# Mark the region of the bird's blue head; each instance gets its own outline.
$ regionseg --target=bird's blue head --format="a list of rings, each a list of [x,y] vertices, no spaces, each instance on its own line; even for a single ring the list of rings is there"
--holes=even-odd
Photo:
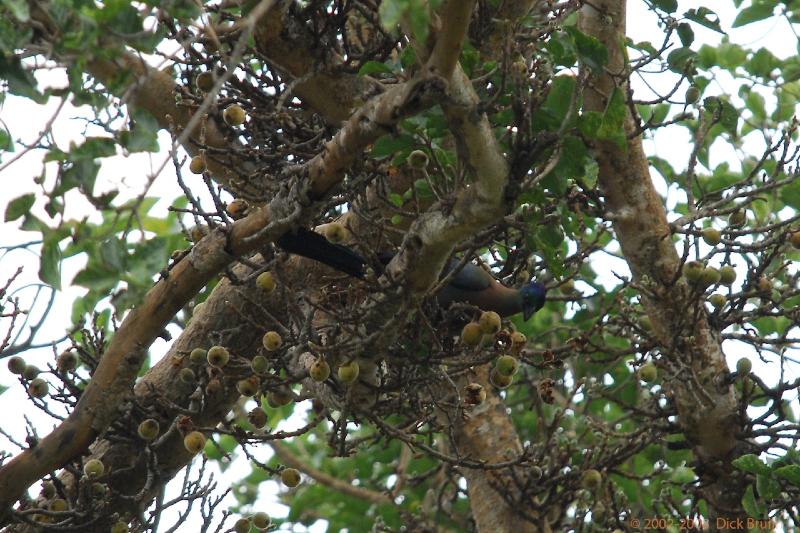
[[[546,289],[543,284],[536,282],[529,282],[519,289],[519,292],[522,298],[522,310],[524,322],[526,321],[536,312],[543,307],[546,299]]]

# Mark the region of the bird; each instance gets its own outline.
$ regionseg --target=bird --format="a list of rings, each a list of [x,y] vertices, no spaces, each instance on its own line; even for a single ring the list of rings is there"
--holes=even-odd
[[[546,287],[539,282],[531,281],[516,289],[507,287],[494,278],[489,272],[471,262],[466,263],[458,270],[461,261],[453,257],[443,273],[443,277],[455,271],[448,282],[436,295],[437,303],[444,309],[456,302],[468,303],[477,307],[484,311],[493,311],[502,317],[507,317],[522,313],[523,320],[527,322],[531,316],[543,307],[546,299]],[[327,238],[313,231],[302,227],[293,231],[289,231],[276,240],[276,244],[286,252],[308,258],[327,265],[352,277],[364,279],[369,262],[351,248],[340,244],[330,242]],[[389,263],[394,255],[393,251],[378,253],[378,259],[383,266]]]

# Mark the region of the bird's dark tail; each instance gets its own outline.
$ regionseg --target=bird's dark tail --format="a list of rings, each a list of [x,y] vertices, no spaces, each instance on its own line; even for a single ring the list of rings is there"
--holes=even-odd
[[[326,237],[305,228],[299,228],[293,232],[288,232],[275,241],[282,249],[290,253],[302,256],[319,262],[354,277],[364,278],[367,261],[352,249],[348,247],[330,242]]]

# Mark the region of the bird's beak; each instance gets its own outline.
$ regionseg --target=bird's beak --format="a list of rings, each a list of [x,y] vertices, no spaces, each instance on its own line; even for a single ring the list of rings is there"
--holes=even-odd
[[[529,319],[536,311],[537,310],[532,307],[525,307],[522,312],[524,321],[527,322]]]

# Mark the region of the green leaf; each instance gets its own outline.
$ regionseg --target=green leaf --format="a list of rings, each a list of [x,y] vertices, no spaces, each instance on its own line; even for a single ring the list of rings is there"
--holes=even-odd
[[[130,130],[124,130],[119,133],[119,141],[120,145],[130,152],[155,152],[159,150],[158,137],[159,125],[154,117],[146,111],[135,109],[131,109],[132,125]]]
[[[777,90],[777,104],[772,116],[772,119],[778,121],[785,121],[791,119],[794,115],[798,99],[794,92],[800,89],[799,84],[795,82],[785,84],[781,89]]]
[[[664,178],[668,183],[675,181],[676,177],[675,171],[669,162],[665,159],[655,156],[650,156],[648,159],[650,163]]]
[[[772,15],[775,5],[773,2],[765,2],[756,0],[752,5],[741,10],[732,23],[732,27],[735,28],[739,27],[768,18]]]
[[[789,465],[778,468],[773,472],[774,476],[788,481],[792,484],[796,486],[800,487],[800,465]]]
[[[358,72],[359,75],[380,74],[385,73],[389,74],[393,72],[390,67],[383,63],[377,61],[371,60],[364,63]]]
[[[119,272],[124,271],[127,257],[127,247],[124,241],[115,237],[106,240],[101,243],[99,247],[99,254],[104,266],[109,269]]]
[[[763,505],[758,502],[755,497],[752,484],[747,487],[745,494],[742,498],[742,505],[745,511],[750,517],[759,518],[763,516],[764,512]]]
[[[429,30],[430,18],[427,3],[421,0],[407,0],[408,4],[407,16],[410,23],[411,32],[415,39],[420,42],[424,42],[427,38]]]
[[[0,50],[0,79],[5,79],[10,93],[30,99],[37,103],[42,104],[47,101],[47,97],[40,92],[37,88],[37,82],[32,73],[22,66],[20,58],[14,55],[7,55]]]
[[[613,142],[621,149],[625,149],[627,145],[624,129],[624,122],[627,111],[625,107],[624,96],[619,88],[615,88],[603,114],[592,112],[584,113],[579,124],[580,131],[589,137]]]
[[[755,455],[751,454],[746,454],[732,461],[732,464],[739,469],[755,474],[767,475],[771,472],[770,468]]]
[[[686,73],[689,66],[689,61],[695,59],[697,55],[696,52],[689,48],[684,46],[673,50],[667,57],[667,62],[671,71],[679,73]]]
[[[401,195],[397,193],[390,193],[388,198],[391,203],[396,207],[401,208],[404,202],[402,195]]]
[[[400,63],[403,69],[407,69],[414,65],[417,60],[416,51],[413,46],[406,46],[403,50],[400,55]]]
[[[544,103],[541,106],[535,113],[534,122],[537,131],[548,130],[556,130],[561,126],[571,107],[573,94],[575,89],[576,83],[574,76],[556,76],[552,81]]]
[[[102,9],[90,10],[91,15],[98,24],[110,29],[121,34],[135,34],[142,31],[142,20],[137,9],[131,3],[126,0],[106,0],[102,5]]]
[[[73,161],[77,161],[83,159],[89,159],[93,160],[97,158],[109,157],[115,155],[116,151],[115,143],[112,138],[104,137],[87,137],[83,143],[69,151],[68,158]]]
[[[0,151],[14,152],[14,146],[11,135],[8,130],[4,128],[0,128]]]
[[[578,125],[580,132],[587,137],[593,139],[597,138],[597,133],[601,125],[602,125],[603,117],[601,113],[593,111],[589,111],[582,114],[580,117]]]
[[[379,16],[382,24],[385,30],[390,32],[399,24],[401,19],[408,7],[408,0],[386,0],[381,3],[379,9]]]
[[[744,64],[747,58],[747,53],[741,46],[724,41],[717,47],[718,65],[732,71]]]
[[[588,150],[582,141],[578,137],[570,136],[566,136],[561,147],[561,151],[558,162],[551,173],[543,180],[543,184],[548,188],[560,196],[566,194],[568,179],[576,179],[582,177],[585,173],[585,165],[588,154]]]
[[[370,156],[380,159],[399,153],[406,155],[417,145],[414,139],[411,135],[399,134],[401,135],[386,135],[378,139],[373,145]]]
[[[691,468],[684,466],[677,466],[673,471],[670,477],[672,481],[681,484],[688,483],[692,482],[695,478],[695,473]]]
[[[747,93],[745,100],[746,106],[752,113],[754,118],[760,121],[766,120],[766,113],[765,100],[763,96],[752,90]]]
[[[564,273],[563,258],[561,252],[561,245],[564,241],[564,236],[560,228],[553,224],[547,224],[543,225],[537,224],[532,240],[532,242],[528,242],[528,247],[533,251],[537,251],[542,254],[548,267],[553,274],[560,277]]]
[[[573,37],[578,56],[584,63],[596,73],[600,73],[608,60],[608,51],[600,41],[593,37],[583,33],[573,26],[569,26],[565,30]]]
[[[756,477],[756,486],[760,499],[767,500],[771,500],[776,498],[780,495],[781,487],[779,483],[769,475],[758,474]]]
[[[30,19],[30,15],[28,3],[24,0],[2,0],[2,4],[11,12],[12,16],[20,22],[25,23]]]
[[[768,50],[765,48],[761,48],[755,52],[745,66],[746,70],[754,75],[764,78],[769,78],[772,71],[780,67],[782,62]]]
[[[653,5],[660,9],[666,13],[673,13],[677,10],[678,6],[677,0],[652,0]]]
[[[683,15],[688,19],[708,28],[724,35],[725,33],[721,28],[719,16],[711,10],[705,7],[700,7],[696,9],[690,9]]]
[[[567,32],[561,31],[553,34],[551,38],[547,42],[545,46],[553,58],[553,64],[561,66],[572,67],[577,60],[577,53],[574,40]]]
[[[54,238],[45,237],[42,248],[39,273],[39,278],[44,282],[56,289],[60,289],[61,285],[61,274],[60,270],[61,254],[58,239]]]
[[[684,47],[689,47],[693,43],[694,39],[694,33],[689,23],[679,23],[676,30],[679,38],[681,42]]]
[[[73,278],[73,284],[79,285],[95,291],[101,292],[108,291],[115,286],[120,281],[119,274],[105,269],[95,261],[90,263]]]
[[[32,193],[26,194],[14,199],[7,205],[4,219],[6,223],[17,219],[24,215],[28,214],[35,201],[35,195]]]
[[[703,44],[697,53],[697,64],[704,69],[709,69],[717,65],[718,61],[718,57],[717,48]]]
[[[797,57],[786,58],[780,70],[780,73],[785,83],[793,82],[800,79],[800,62]]]
[[[720,124],[730,133],[735,136],[737,134],[739,115],[739,110],[726,100],[720,100],[721,106]]]

